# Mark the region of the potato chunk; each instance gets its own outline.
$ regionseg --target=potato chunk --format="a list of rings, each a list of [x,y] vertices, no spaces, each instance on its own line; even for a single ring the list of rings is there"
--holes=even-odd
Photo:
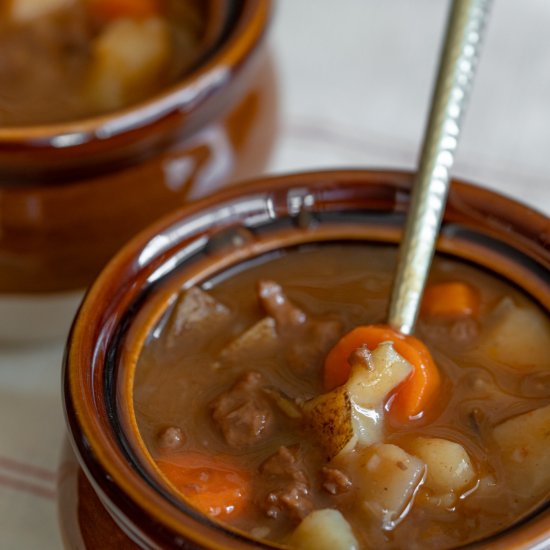
[[[183,340],[196,342],[207,337],[214,330],[222,327],[230,318],[230,312],[228,308],[197,287],[192,287],[178,297],[169,319],[165,333],[168,348],[176,346]]]
[[[265,317],[253,325],[225,347],[220,354],[220,360],[232,362],[240,362],[250,360],[251,357],[255,357],[274,354],[279,346],[279,341],[276,329],[276,324],[274,319],[270,317]]]
[[[412,444],[410,450],[414,455],[422,460],[427,465],[427,473],[425,485],[437,495],[443,495],[447,493],[453,493],[458,494],[474,481],[475,475],[474,469],[468,454],[460,444],[444,439],[436,438],[418,437]]]
[[[354,430],[352,416],[352,404],[349,393],[342,387],[321,395],[307,402],[304,407],[304,412],[309,427],[315,434],[326,452],[329,459],[335,456],[347,446],[353,448],[357,442]]]
[[[383,433],[383,408],[386,398],[391,391],[408,377],[413,371],[413,366],[395,351],[391,342],[382,342],[371,354],[368,368],[355,366],[349,379],[345,386],[349,394],[352,404],[352,418],[354,431],[360,444],[369,445],[381,440]]]
[[[305,404],[304,411],[310,426],[317,434],[321,444],[326,450],[330,459],[340,452],[352,451],[356,444],[368,445],[381,441],[383,434],[383,411],[384,402],[389,392],[409,376],[413,369],[407,361],[396,352],[390,342],[383,342],[368,357],[368,365],[364,366],[357,364],[353,366],[351,374],[346,384],[330,392],[313,399]]]
[[[350,526],[339,511],[331,509],[323,509],[314,511],[304,518],[292,534],[288,542],[290,546],[302,550],[356,550],[359,546]]]
[[[111,22],[93,44],[91,68],[87,85],[87,97],[99,109],[105,110],[119,108],[131,102],[144,98],[156,88],[168,62],[171,50],[169,29],[167,23],[159,17],[151,17],[143,20],[119,19]]]
[[[368,368],[355,366],[349,379],[345,386],[356,403],[360,406],[366,408],[373,408],[381,404],[392,390],[412,373],[413,367],[400,355],[395,351],[392,342],[383,342],[372,352],[368,361]]]
[[[361,505],[366,512],[380,521],[383,529],[388,530],[393,529],[406,514],[420,485],[425,477],[426,467],[423,461],[416,457],[409,454],[399,447],[392,444],[376,444],[362,451],[356,467],[355,484],[358,488]]]
[[[550,321],[542,312],[532,309],[518,307],[511,299],[505,297],[495,309],[488,324],[479,341],[479,350],[493,359],[515,368],[536,367],[550,368]]]
[[[507,475],[507,480],[513,490],[522,497],[536,497],[550,491],[550,405],[510,418],[494,428],[493,436],[502,454],[502,462]]]

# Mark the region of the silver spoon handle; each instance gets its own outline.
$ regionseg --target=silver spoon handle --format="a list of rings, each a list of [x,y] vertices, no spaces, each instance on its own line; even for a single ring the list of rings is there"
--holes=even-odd
[[[422,295],[433,255],[449,188],[450,173],[460,133],[462,120],[467,104],[481,48],[483,34],[492,0],[453,0],[448,22],[427,128],[425,133],[419,168],[414,184],[405,230],[400,247],[398,264],[391,297],[388,321],[391,326],[405,334],[410,334],[414,328]]]

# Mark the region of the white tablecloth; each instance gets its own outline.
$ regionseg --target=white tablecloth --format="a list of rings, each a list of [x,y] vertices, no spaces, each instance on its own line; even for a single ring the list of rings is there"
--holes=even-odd
[[[280,138],[268,171],[274,172],[323,167],[414,167],[423,129],[447,3],[441,0],[276,0],[276,15],[270,39],[280,74],[283,119]],[[505,192],[550,215],[550,4],[547,0],[496,0],[454,174]],[[63,341],[37,347],[0,347],[0,549],[60,549],[55,503],[55,472],[65,428],[60,399],[60,369]]]

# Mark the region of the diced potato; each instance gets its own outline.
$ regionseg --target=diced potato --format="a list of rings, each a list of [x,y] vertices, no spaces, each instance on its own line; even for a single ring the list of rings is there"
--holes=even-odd
[[[545,368],[550,368],[550,320],[541,312],[536,310],[518,307],[511,299],[506,298],[501,301],[492,314],[487,326],[480,337],[479,350],[493,359],[515,368],[521,368],[535,366]]]
[[[303,550],[354,550],[360,547],[350,526],[339,511],[331,509],[323,509],[314,511],[304,518],[292,534],[288,542],[291,547]]]
[[[166,67],[170,56],[170,33],[168,25],[161,17],[151,17],[143,20],[125,19],[118,19],[110,23],[93,44],[91,67],[87,84],[87,97],[99,109],[115,109],[146,96],[158,86],[158,81]]]
[[[493,435],[494,439],[500,449],[502,462],[507,474],[506,478],[512,489],[519,495],[525,497],[530,496],[534,498],[550,491],[550,405],[543,407],[507,420],[494,428]]]
[[[279,341],[276,329],[276,324],[274,319],[270,317],[265,317],[241,334],[226,347],[221,352],[220,357],[223,361],[238,362],[245,360],[250,360],[251,356],[264,355],[269,355],[274,353],[279,345]]]
[[[352,373],[345,387],[349,394],[352,404],[352,416],[354,432],[360,444],[369,445],[382,440],[383,418],[383,408],[385,400],[389,393],[412,373],[414,367],[395,351],[391,342],[383,342],[372,352],[370,356],[368,369],[357,365],[353,368]]]
[[[390,342],[383,342],[370,354],[368,367],[355,365],[346,384],[305,404],[304,411],[311,427],[317,434],[330,459],[340,452],[352,451],[356,444],[368,445],[381,441],[383,434],[383,410],[384,402],[389,392],[409,376],[412,371],[412,366],[396,352]]]
[[[193,287],[179,296],[169,319],[165,334],[168,348],[176,345],[182,338],[189,337],[195,338],[204,333],[210,333],[227,322],[230,317],[230,312],[228,308],[197,287]]]
[[[66,7],[74,3],[74,0],[8,0],[5,9],[7,18],[16,23],[24,23]],[[2,10],[0,7],[0,16]]]
[[[409,362],[395,351],[391,342],[383,342],[371,353],[368,368],[355,366],[349,379],[345,386],[349,392],[352,399],[358,406],[365,408],[374,408],[382,403],[389,393],[393,389],[409,376],[413,369]]]
[[[353,448],[357,442],[357,437],[354,432],[352,416],[352,404],[348,393],[343,386],[328,393],[319,396],[307,402],[304,406],[304,412],[309,426],[316,435],[327,454],[329,459],[334,457],[345,448]]]
[[[460,444],[445,439],[421,437],[415,439],[410,448],[411,453],[422,460],[427,465],[427,473],[425,485],[437,495],[443,495],[447,493],[453,493],[458,494],[474,481],[475,472],[468,454]]]
[[[393,529],[406,514],[413,500],[417,490],[425,477],[426,467],[423,461],[416,457],[409,454],[399,447],[392,444],[376,444],[362,451],[357,463],[357,468],[354,478],[362,507],[370,515],[380,521],[383,529],[388,530]]]

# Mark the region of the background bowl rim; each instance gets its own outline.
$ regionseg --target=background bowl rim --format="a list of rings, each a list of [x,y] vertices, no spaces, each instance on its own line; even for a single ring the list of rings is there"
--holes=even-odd
[[[114,138],[151,125],[172,113],[184,108],[185,104],[200,104],[216,89],[223,84],[220,68],[225,67],[229,70],[240,64],[263,38],[270,18],[273,0],[241,0],[241,13],[220,43],[215,46],[213,50],[205,55],[205,59],[196,67],[175,82],[141,101],[111,112],[64,122],[34,125],[0,127],[0,146],[18,147],[52,147],[68,149],[99,139],[106,143]],[[55,145],[58,138],[67,138],[63,145]]]

